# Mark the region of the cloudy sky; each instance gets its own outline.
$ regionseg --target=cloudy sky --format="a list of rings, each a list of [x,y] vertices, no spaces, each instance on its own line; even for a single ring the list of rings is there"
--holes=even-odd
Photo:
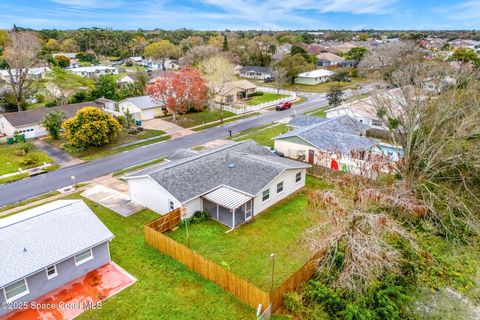
[[[263,0],[201,0],[197,1],[183,0],[152,0],[148,1],[116,0],[0,0],[0,28],[10,28],[15,24],[20,27],[69,29],[84,27],[106,27],[118,29],[146,29],[161,28],[165,29],[188,28],[204,30],[251,29],[277,30],[282,29],[415,29],[480,29],[480,0]]]

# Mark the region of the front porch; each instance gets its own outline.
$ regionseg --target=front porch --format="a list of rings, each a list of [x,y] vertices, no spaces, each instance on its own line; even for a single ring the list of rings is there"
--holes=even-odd
[[[253,214],[253,198],[232,189],[224,187],[221,187],[202,197],[203,199],[203,207],[204,211],[208,212],[211,218],[233,229],[252,218]]]

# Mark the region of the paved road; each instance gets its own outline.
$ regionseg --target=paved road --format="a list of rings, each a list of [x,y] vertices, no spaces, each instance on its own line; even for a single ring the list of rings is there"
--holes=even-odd
[[[294,106],[291,110],[278,112],[274,111],[265,113],[243,120],[226,124],[222,126],[208,129],[190,135],[153,144],[131,150],[107,157],[68,167],[37,176],[0,186],[0,206],[31,198],[72,184],[71,176],[75,176],[77,182],[86,181],[128,167],[167,155],[179,148],[190,148],[213,140],[227,137],[230,129],[233,134],[267,124],[293,114],[305,112],[316,108],[326,103],[325,94],[309,95],[309,101]],[[345,94],[350,95],[350,91]]]

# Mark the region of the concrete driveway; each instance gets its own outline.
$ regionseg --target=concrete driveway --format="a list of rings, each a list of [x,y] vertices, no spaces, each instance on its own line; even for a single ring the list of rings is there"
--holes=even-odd
[[[94,185],[87,188],[81,195],[123,216],[127,217],[143,209],[143,207],[130,201],[129,196],[126,194],[110,188],[100,185]]]
[[[47,154],[58,164],[62,167],[66,167],[78,164],[84,162],[81,160],[73,157],[64,151],[59,148],[56,148],[44,141],[39,139],[32,141],[36,147],[41,150]]]
[[[192,134],[195,132],[189,129],[186,129],[174,123],[161,119],[153,119],[142,122],[142,127],[146,129],[153,130],[161,130],[165,132],[173,138],[176,138]]]

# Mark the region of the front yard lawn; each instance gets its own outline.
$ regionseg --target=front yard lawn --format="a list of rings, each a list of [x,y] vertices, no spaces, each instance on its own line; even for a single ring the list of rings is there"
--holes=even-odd
[[[176,121],[174,122],[172,117],[165,118],[164,120],[169,121],[178,125],[184,128],[189,128],[204,124],[211,122],[218,121],[220,120],[220,111],[216,110],[214,111],[205,110],[198,112],[192,112],[182,115],[176,115]],[[226,119],[237,115],[228,111],[223,111],[223,119]]]
[[[76,319],[176,319],[185,320],[196,319],[200,320],[213,319],[254,319],[255,311],[251,308],[209,281],[191,271],[173,259],[162,254],[154,248],[144,243],[143,228],[144,224],[157,218],[158,215],[149,210],[143,210],[129,217],[125,218],[102,206],[81,197],[77,194],[66,197],[61,199],[83,199],[115,236],[110,245],[111,259],[135,277],[138,281],[129,287],[103,302],[100,309],[87,311]]]
[[[128,134],[128,130],[122,130],[118,138],[110,144],[99,147],[90,147],[84,150],[79,151],[75,150],[71,150],[68,148],[64,148],[64,150],[73,156],[87,161],[121,152],[161,141],[167,140],[171,137],[165,134],[165,132],[158,130],[145,130],[137,134],[133,135]],[[53,140],[49,138],[44,140],[56,147],[61,147],[66,141],[63,136],[60,140]],[[155,138],[147,141],[140,141],[148,138]],[[138,144],[134,142],[139,141]]]
[[[52,159],[48,155],[43,152],[38,150],[34,150],[29,152],[24,156],[19,156],[15,155],[16,150],[22,145],[18,143],[11,145],[0,145],[0,175],[16,172],[20,169],[18,168],[25,169],[32,168],[38,166],[48,163],[52,162]],[[25,165],[21,164],[21,161],[27,157],[29,157],[34,160],[31,164]]]
[[[315,178],[307,177],[307,186],[304,190],[279,202],[255,217],[252,222],[240,226],[236,229],[229,233],[225,233],[229,228],[213,220],[190,225],[188,229],[190,241],[187,240],[186,227],[181,227],[167,235],[186,245],[190,242],[190,247],[205,257],[224,267],[267,292],[271,289],[271,263],[270,254],[275,253],[275,266],[274,287],[278,286],[308,261],[312,254],[307,248],[304,238],[304,232],[322,218],[318,214],[311,212],[308,208],[308,200],[305,190],[312,187],[327,187],[323,182]]]
[[[247,101],[247,104],[251,106],[260,104],[288,97],[288,95],[271,93],[269,92],[263,92],[263,94],[258,96],[255,96],[251,97],[251,99]]]
[[[233,136],[231,140],[237,141],[241,141],[249,139],[252,139],[258,143],[258,144],[270,147],[274,147],[274,141],[271,139],[290,130],[286,124],[268,124],[263,126],[241,132]]]

